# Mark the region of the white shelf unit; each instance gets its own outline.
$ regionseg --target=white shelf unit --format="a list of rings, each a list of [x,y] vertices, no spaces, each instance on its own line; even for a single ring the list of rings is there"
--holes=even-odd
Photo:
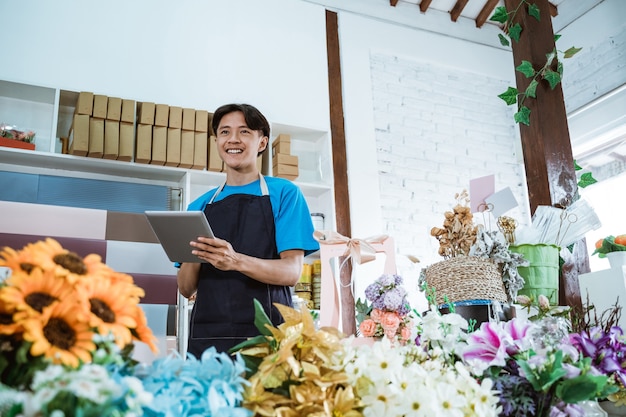
[[[47,86],[41,86],[5,80],[0,80],[0,122],[9,124],[25,130],[31,130],[36,133],[34,142],[36,147],[34,151],[0,147],[0,170],[19,172],[38,173],[72,177],[106,179],[127,182],[158,184],[181,188],[184,195],[181,203],[183,207],[210,188],[220,185],[225,179],[225,173],[94,158],[62,154],[60,138],[68,135],[75,106],[79,92]],[[329,133],[323,130],[280,123],[272,123],[272,137],[264,158],[264,173],[271,175],[271,141],[279,134],[289,134],[292,141],[292,154],[297,155],[299,159],[300,175],[295,182],[301,189],[312,211],[325,214],[326,228],[333,228],[335,223],[334,214],[333,176],[330,137]],[[140,102],[142,98],[130,98]]]

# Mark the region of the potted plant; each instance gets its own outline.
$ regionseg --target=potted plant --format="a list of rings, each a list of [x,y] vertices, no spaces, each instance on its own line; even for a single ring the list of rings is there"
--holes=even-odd
[[[615,236],[611,235],[598,240],[595,245],[595,249],[592,255],[596,254],[601,258],[608,258],[612,268],[617,268],[626,264],[626,234],[622,234]]]

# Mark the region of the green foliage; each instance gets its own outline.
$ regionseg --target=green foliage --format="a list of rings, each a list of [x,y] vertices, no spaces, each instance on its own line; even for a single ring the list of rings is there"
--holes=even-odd
[[[579,179],[577,184],[579,188],[584,188],[590,185],[597,183],[597,181],[590,172],[588,172],[580,175]],[[574,168],[576,172],[583,170],[583,168],[579,166],[575,160],[574,161]]]
[[[361,300],[360,298],[356,300],[355,306],[356,316],[355,316],[357,323],[361,323],[364,320],[371,314],[372,310],[372,306],[368,304],[367,298],[366,300]]]
[[[524,105],[524,100],[529,97],[536,98],[537,88],[541,81],[547,82],[550,89],[554,89],[561,81],[563,73],[563,66],[558,54],[565,58],[570,58],[582,49],[572,47],[563,52],[554,49],[546,55],[546,62],[540,67],[534,65],[530,62],[525,60],[516,67],[517,71],[532,79],[525,91],[520,93],[517,89],[510,87],[503,93],[498,96],[508,105],[517,104],[518,110],[514,115],[515,122],[530,125],[530,109]],[[505,34],[498,34],[500,42],[503,46],[509,46],[511,40],[519,43],[523,28],[516,18],[519,13],[524,10],[539,22],[541,18],[539,7],[534,3],[528,0],[520,0],[518,4],[513,10],[507,11],[505,6],[496,7],[489,20],[503,24]],[[555,43],[561,35],[554,35]]]

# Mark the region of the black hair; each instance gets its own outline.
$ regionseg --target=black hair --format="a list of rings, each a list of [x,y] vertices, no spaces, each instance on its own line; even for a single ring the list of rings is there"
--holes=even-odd
[[[237,104],[233,103],[220,106],[219,108],[215,110],[212,120],[212,129],[216,135],[221,119],[227,114],[238,111],[242,112],[246,123],[250,129],[255,130],[262,131],[263,135],[268,137],[269,141],[270,133],[270,126],[265,116],[254,106],[247,104]]]

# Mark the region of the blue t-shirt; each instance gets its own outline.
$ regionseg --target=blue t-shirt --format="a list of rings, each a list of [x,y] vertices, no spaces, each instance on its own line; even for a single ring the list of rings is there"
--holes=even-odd
[[[264,177],[267,184],[274,217],[276,233],[276,244],[278,253],[287,250],[297,249],[304,250],[306,256],[319,249],[319,244],[313,237],[314,228],[307,203],[300,189],[289,180],[275,177]],[[251,183],[240,186],[225,185],[223,189],[213,202],[219,201],[230,195],[237,194],[248,194],[262,196],[259,179]],[[187,210],[203,210],[218,189],[214,188],[199,197],[188,205]]]

